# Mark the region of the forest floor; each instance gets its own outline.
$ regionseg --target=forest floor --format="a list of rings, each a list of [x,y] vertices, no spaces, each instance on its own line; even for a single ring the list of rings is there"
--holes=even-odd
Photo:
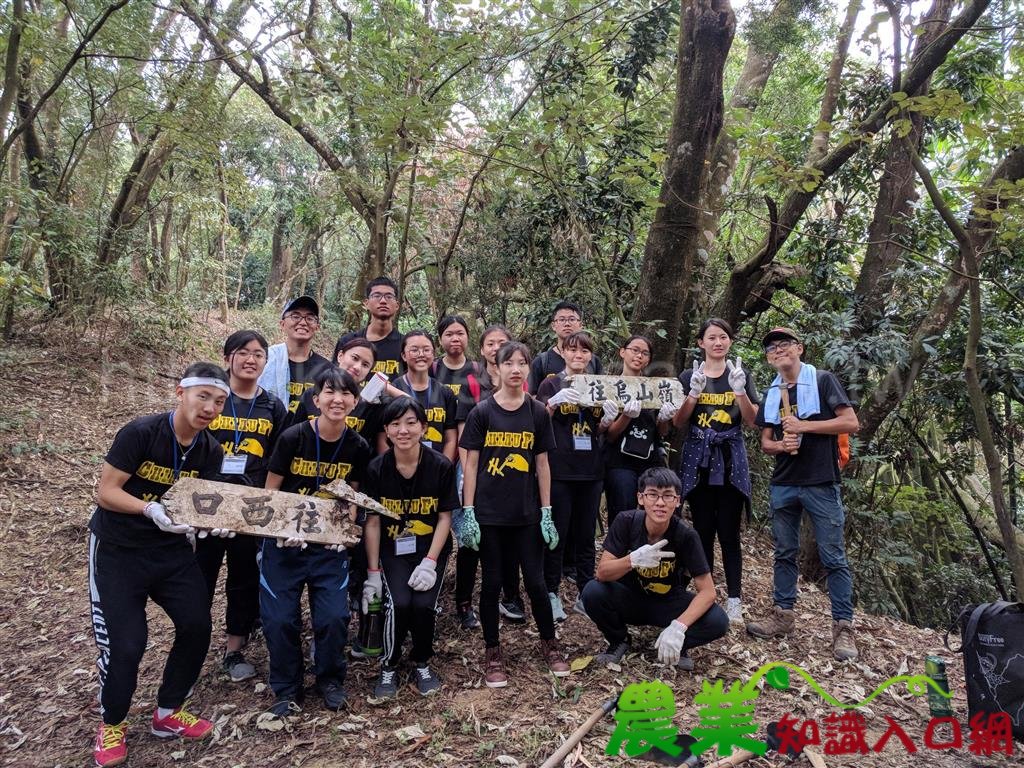
[[[929,718],[926,698],[910,696],[905,685],[891,687],[859,712],[867,719],[867,745],[875,744],[888,727],[884,715],[899,723],[921,751],[910,756],[894,737],[880,754],[824,757],[827,766],[860,763],[893,767],[1020,764],[1023,746],[1017,743],[1014,757],[975,757],[967,751],[967,713],[961,658],[944,650],[940,632],[909,626],[889,617],[857,616],[858,663],[832,661],[827,598],[812,585],[802,584],[798,634],[786,641],[757,641],[735,630],[722,641],[693,652],[695,672],[664,671],[653,663],[654,630],[640,632],[620,672],[588,665],[558,684],[542,670],[533,623],[504,626],[502,637],[512,676],[508,688],[490,691],[481,684],[482,642],[478,632],[461,632],[455,620],[449,579],[443,594],[435,666],[446,683],[441,694],[425,700],[406,687],[394,702],[378,707],[367,699],[377,672],[375,663],[357,660],[349,666],[349,711],[330,713],[311,692],[303,714],[282,730],[269,730],[257,717],[272,701],[263,681],[231,684],[220,671],[222,598],[214,604],[214,640],[193,700],[193,710],[215,722],[214,737],[201,744],[166,743],[148,735],[148,721],[171,635],[169,620],[151,604],[149,642],[129,723],[129,765],[247,767],[538,765],[605,700],[615,697],[626,684],[661,678],[674,690],[677,707],[674,723],[685,733],[699,724],[694,698],[704,680],[744,681],[765,662],[786,661],[804,668],[828,692],[842,701],[861,700],[889,676],[923,673],[924,657],[934,653],[946,657],[955,710],[964,727],[965,748],[940,752],[924,749],[924,733]],[[14,766],[91,766],[91,744],[97,725],[95,651],[90,625],[86,559],[87,531],[100,464],[116,430],[137,415],[171,408],[173,384],[187,360],[211,358],[227,329],[213,322],[196,327],[186,347],[166,354],[109,346],[97,338],[37,329],[0,349],[0,539],[0,762]],[[763,739],[766,724],[789,712],[800,719],[822,719],[835,710],[794,674],[790,691],[762,690],[754,720]],[[744,583],[748,611],[761,612],[771,605],[771,542],[763,530],[746,532]],[[607,757],[603,754],[615,722],[606,716],[567,759],[566,766],[643,765],[644,758]],[[574,614],[558,629],[563,647],[577,664],[604,647],[598,632],[586,618]],[[258,637],[250,647],[250,657],[261,671],[266,669],[266,648]],[[786,760],[770,752],[747,766],[781,766]],[[575,589],[568,584],[561,595],[567,607],[575,601]]]

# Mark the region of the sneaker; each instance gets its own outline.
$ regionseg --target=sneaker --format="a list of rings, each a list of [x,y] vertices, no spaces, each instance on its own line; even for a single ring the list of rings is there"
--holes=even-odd
[[[332,711],[337,711],[341,709],[346,705],[347,699],[347,692],[341,684],[332,682],[319,689],[321,693],[325,707]]]
[[[112,725],[101,723],[96,738],[94,746],[94,759],[96,767],[115,766],[124,763],[127,758],[126,735],[128,722],[123,720],[120,724]]]
[[[484,682],[486,687],[493,688],[506,687],[508,679],[505,670],[500,646],[485,648],[484,673]]]
[[[594,662],[604,665],[613,664],[620,664],[623,658],[630,649],[630,644],[628,639],[617,643],[609,643],[607,650],[594,656]]]
[[[773,606],[772,615],[759,621],[746,623],[746,631],[753,636],[764,639],[787,636],[795,630],[795,612],[791,609],[785,609],[778,606]]]
[[[586,612],[585,607],[581,598],[577,598],[572,608],[573,612],[583,616],[589,619],[590,617]]]
[[[725,611],[731,625],[743,624],[742,607],[742,603],[740,598],[735,598],[731,597],[727,599]]]
[[[252,678],[256,676],[256,671],[253,665],[248,662],[241,651],[227,652],[223,660],[222,666],[232,682],[240,682]]]
[[[564,622],[567,618],[560,599],[557,593],[549,592],[548,595],[551,605],[553,618],[555,622]]]
[[[575,572],[570,572],[568,573],[563,573],[563,578],[574,585],[576,585],[577,581]]]
[[[695,665],[693,659],[689,657],[685,650],[681,651],[679,659],[676,665],[677,669],[688,672],[693,670]]]
[[[413,676],[415,681],[418,692],[423,696],[428,696],[440,690],[442,686],[442,681],[427,664],[422,666],[416,666]]]
[[[856,659],[859,655],[854,636],[854,631],[851,622],[847,620],[840,620],[833,623],[833,652],[835,659],[840,661]]]
[[[301,713],[301,706],[293,699],[286,697],[278,697],[266,712],[278,718],[283,718],[297,715]]]
[[[503,601],[499,603],[499,613],[512,623],[525,623],[526,618],[525,611],[525,607],[515,601]]]
[[[212,732],[213,724],[209,721],[198,717],[188,712],[182,706],[164,718],[158,717],[157,710],[154,710],[151,728],[152,735],[162,738],[180,737],[191,740],[197,740],[205,738]]]
[[[373,690],[373,697],[378,700],[386,700],[396,697],[398,692],[398,669],[382,666],[378,679]]]
[[[556,638],[546,640],[542,638],[540,642],[542,654],[547,664],[549,671],[556,677],[567,677],[570,673],[570,666],[564,659],[564,655]]]
[[[479,628],[480,624],[476,613],[471,604],[464,604],[456,607],[457,616],[459,620],[462,630],[471,630]]]

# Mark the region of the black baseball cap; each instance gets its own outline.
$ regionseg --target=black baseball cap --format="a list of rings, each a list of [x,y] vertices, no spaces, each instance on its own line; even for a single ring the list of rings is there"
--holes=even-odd
[[[309,296],[304,295],[287,302],[282,311],[281,317],[283,318],[285,314],[291,311],[299,309],[306,309],[312,312],[315,316],[319,317],[319,306],[315,299]]]
[[[796,332],[789,328],[785,327],[777,327],[770,330],[762,339],[762,347],[766,347],[772,342],[780,340],[789,340],[803,344],[801,337]]]

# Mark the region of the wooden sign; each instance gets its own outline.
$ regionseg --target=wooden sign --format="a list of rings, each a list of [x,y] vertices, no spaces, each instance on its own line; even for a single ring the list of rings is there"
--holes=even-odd
[[[587,406],[600,405],[605,399],[624,405],[639,399],[643,408],[660,408],[666,402],[681,406],[686,397],[680,380],[671,378],[631,377],[604,375],[578,374],[569,377],[570,386],[581,394],[581,405]]]
[[[341,500],[275,491],[195,478],[181,478],[163,495],[161,502],[174,522],[207,529],[220,528],[265,537],[295,537],[313,543],[353,546],[360,542],[362,530],[348,519],[349,502]]]
[[[355,490],[344,480],[339,478],[325,486],[321,489],[331,494],[337,498],[354,504],[369,511],[398,520],[401,520],[400,516],[388,509],[372,498]]]

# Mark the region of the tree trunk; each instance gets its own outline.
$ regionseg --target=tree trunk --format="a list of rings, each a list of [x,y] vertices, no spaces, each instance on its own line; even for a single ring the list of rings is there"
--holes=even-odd
[[[827,76],[819,116],[819,122],[814,131],[807,159],[810,164],[815,164],[827,154],[832,123],[841,88],[841,81],[852,35],[862,4],[862,0],[850,0],[845,17],[839,31],[835,48]]]
[[[0,94],[0,146],[4,143],[7,123],[19,88],[19,61],[21,34],[24,24],[25,0],[13,0],[11,12],[12,25],[8,33],[4,70],[3,90]]]
[[[632,324],[643,331],[662,326],[667,334],[655,338],[655,360],[677,367],[678,334],[683,318],[684,301],[690,287],[699,234],[701,191],[705,188],[708,175],[708,159],[720,132],[723,119],[723,70],[735,30],[735,17],[728,0],[688,0],[682,5],[678,49],[677,87],[667,150],[665,174],[659,197],[661,205],[657,210],[647,239]]]
[[[287,230],[287,224],[289,217],[283,214],[277,220],[272,235],[271,264],[265,287],[265,300],[274,305],[281,304],[286,287],[286,281],[292,270],[293,250]]]
[[[218,200],[220,207],[220,214],[219,229],[217,241],[219,262],[219,294],[218,301],[220,322],[224,324],[228,322],[227,272],[228,266],[227,243],[227,230],[229,226],[228,200],[223,168],[223,159],[219,153],[216,160],[216,173],[218,185]]]

